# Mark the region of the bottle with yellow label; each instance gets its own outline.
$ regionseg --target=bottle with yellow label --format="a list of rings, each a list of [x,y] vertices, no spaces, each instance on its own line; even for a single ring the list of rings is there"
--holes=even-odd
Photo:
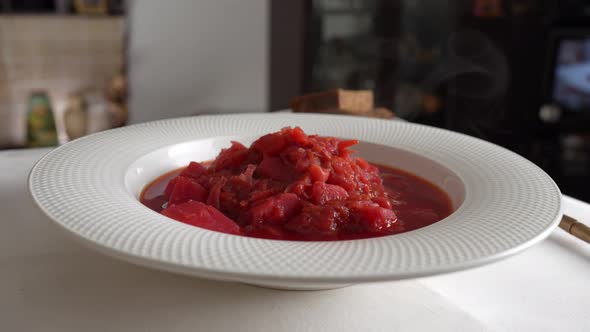
[[[32,147],[39,147],[56,146],[58,143],[58,139],[53,112],[52,111],[49,98],[46,92],[42,91],[36,91],[31,94],[29,101],[27,117],[27,146]]]

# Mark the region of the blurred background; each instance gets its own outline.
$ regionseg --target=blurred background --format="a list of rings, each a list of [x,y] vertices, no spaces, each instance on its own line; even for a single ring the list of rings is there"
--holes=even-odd
[[[143,1],[82,0],[0,0],[0,148],[8,149],[58,145],[93,132],[135,123],[166,118],[202,114],[278,111],[287,108],[291,97],[336,88],[374,91],[376,106],[390,108],[398,118],[461,132],[499,144],[531,160],[551,175],[565,194],[590,201],[590,3],[584,0],[466,0],[449,1],[427,0],[255,0]]]

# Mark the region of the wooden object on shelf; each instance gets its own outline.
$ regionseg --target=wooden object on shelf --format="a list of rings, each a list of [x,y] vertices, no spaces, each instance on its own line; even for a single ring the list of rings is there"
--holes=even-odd
[[[82,93],[73,93],[68,98],[66,109],[64,115],[64,120],[65,130],[69,140],[74,140],[87,134],[87,105]]]
[[[374,99],[372,90],[351,90],[335,89],[327,91],[303,95],[293,98],[290,102],[290,107],[294,112],[317,113],[324,113],[353,115],[370,117],[388,119],[395,117],[394,113],[390,110],[384,107],[374,107]]]
[[[294,112],[306,112],[329,113],[341,113],[355,115],[367,114],[373,111],[374,107],[373,98],[373,92],[370,90],[351,90],[335,89],[323,92],[314,93],[296,97],[291,100],[290,105]]]
[[[108,14],[108,0],[74,0],[74,8],[78,14],[91,15],[104,15]]]
[[[124,126],[127,122],[128,118],[127,101],[127,79],[125,74],[122,71],[110,79],[105,90],[105,96],[108,102],[107,109],[110,115],[113,128]]]

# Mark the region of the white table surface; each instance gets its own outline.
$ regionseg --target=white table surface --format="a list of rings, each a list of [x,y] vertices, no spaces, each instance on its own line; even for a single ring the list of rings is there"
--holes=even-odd
[[[217,282],[176,275],[135,266],[98,254],[67,238],[35,207],[26,189],[26,178],[31,167],[47,150],[0,151],[0,331],[371,331],[590,331],[590,246],[558,229],[546,240],[521,254],[490,265],[471,270],[433,277],[406,281],[360,285],[329,291],[301,292],[271,290],[239,284]],[[564,196],[565,213],[590,224],[590,205]]]

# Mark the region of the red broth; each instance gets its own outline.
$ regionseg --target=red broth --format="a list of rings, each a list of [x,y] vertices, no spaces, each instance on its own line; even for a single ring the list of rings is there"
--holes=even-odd
[[[385,187],[392,202],[392,209],[397,217],[395,231],[391,234],[397,234],[421,228],[430,225],[447,217],[452,213],[452,207],[451,200],[445,192],[433,184],[422,178],[408,172],[390,167],[380,165],[376,165],[380,172]],[[162,175],[149,184],[143,191],[140,197],[140,202],[149,208],[157,212],[161,212],[167,200],[164,194],[165,189],[169,181],[185,169],[181,168]],[[285,231],[280,234],[272,234],[252,232],[243,229],[242,235],[254,237],[287,240],[309,240],[296,233]],[[358,233],[342,234],[337,237],[321,238],[316,238],[313,240],[345,240],[375,237],[375,234],[356,232]]]

